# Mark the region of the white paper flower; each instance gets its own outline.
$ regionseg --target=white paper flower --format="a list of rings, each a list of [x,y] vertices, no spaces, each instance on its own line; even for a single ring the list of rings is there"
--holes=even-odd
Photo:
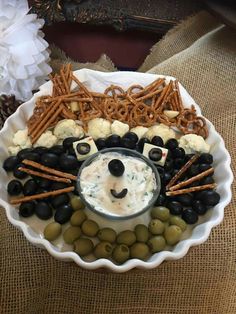
[[[36,89],[45,82],[47,76],[51,71],[51,67],[46,63],[49,59],[49,53],[47,50],[48,44],[43,38],[43,34],[40,30],[45,22],[41,19],[37,19],[36,14],[27,14],[29,10],[28,4],[26,0],[0,0],[0,94],[14,94],[17,99],[26,100],[32,96],[32,90]]]

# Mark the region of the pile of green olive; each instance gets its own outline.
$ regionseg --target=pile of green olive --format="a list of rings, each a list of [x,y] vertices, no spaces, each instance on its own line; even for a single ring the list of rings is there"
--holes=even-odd
[[[150,255],[164,250],[167,245],[171,246],[176,244],[180,241],[182,233],[186,230],[187,226],[186,222],[178,216],[171,215],[169,209],[163,206],[153,207],[150,213],[151,219],[148,225],[140,224],[136,225],[134,230],[125,230],[117,234],[116,231],[109,227],[100,229],[98,223],[88,218],[84,210],[85,207],[81,200],[78,196],[72,196],[70,203],[74,211],[70,219],[70,225],[63,233],[63,238],[65,243],[73,245],[73,249],[79,256],[84,257],[92,253],[96,259],[103,258],[108,258],[119,264],[121,264],[131,258],[135,258],[143,260],[147,260]],[[47,225],[44,230],[44,235],[45,239],[52,241],[56,240],[62,233],[61,223],[53,222]],[[93,239],[97,238],[98,244],[94,245]]]

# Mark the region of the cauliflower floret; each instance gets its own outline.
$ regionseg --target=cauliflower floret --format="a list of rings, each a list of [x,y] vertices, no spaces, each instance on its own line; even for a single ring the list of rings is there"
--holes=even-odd
[[[189,134],[182,136],[179,140],[179,146],[183,148],[184,149],[186,154],[189,154],[197,152],[204,153],[208,153],[210,150],[210,145],[206,143],[203,137],[195,134]]]
[[[135,133],[137,135],[139,139],[143,137],[144,135],[148,130],[148,128],[146,127],[141,126],[137,126],[133,128],[129,131]]]
[[[111,133],[114,134],[121,136],[121,137],[129,131],[129,125],[124,123],[117,120],[115,120],[111,125]]]
[[[17,154],[21,149],[22,148],[18,145],[14,146],[9,146],[8,148],[9,154],[13,156],[17,155]]]
[[[17,146],[20,146],[21,149],[28,148],[32,147],[31,141],[29,136],[28,135],[28,129],[26,128],[27,129],[19,130],[14,134],[13,139],[13,144]]]
[[[168,140],[172,138],[175,138],[176,136],[175,132],[169,127],[163,124],[158,124],[160,125],[155,125],[150,127],[146,133],[145,132],[144,137],[146,137],[150,140],[155,136],[159,136],[163,139],[164,143]]]
[[[88,134],[95,140],[99,138],[104,138],[108,137],[111,133],[111,124],[109,121],[102,118],[97,118],[90,120],[88,123]]]
[[[84,131],[82,127],[78,125],[77,125],[75,121],[71,119],[65,119],[60,121],[56,124],[56,125],[53,132],[55,136],[59,139],[64,139],[68,137],[79,137],[79,138],[84,136]]]
[[[54,135],[53,135],[52,131],[47,131],[43,133],[39,138],[34,145],[34,147],[43,146],[47,148],[49,148],[56,144],[57,142],[57,137]]]

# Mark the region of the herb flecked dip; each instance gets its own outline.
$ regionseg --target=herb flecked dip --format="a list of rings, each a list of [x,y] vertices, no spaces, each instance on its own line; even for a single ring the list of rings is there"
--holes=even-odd
[[[135,157],[127,156],[115,152],[100,154],[97,158],[93,160],[91,164],[84,168],[81,173],[80,178],[81,193],[88,203],[93,206],[96,210],[106,214],[111,214],[114,216],[128,216],[138,212],[148,205],[153,196],[154,191],[157,186],[155,175],[151,167],[148,165],[141,159]],[[108,163],[113,159],[117,159],[121,160],[125,167],[124,175],[116,177],[111,174],[108,169]],[[125,188],[129,189],[127,195],[123,198],[119,199],[112,196],[111,189],[120,192]]]

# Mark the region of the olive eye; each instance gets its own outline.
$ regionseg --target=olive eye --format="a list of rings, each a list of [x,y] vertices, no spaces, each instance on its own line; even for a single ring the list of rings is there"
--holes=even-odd
[[[125,170],[124,164],[120,160],[116,159],[112,159],[108,164],[108,168],[110,172],[113,176],[119,177],[122,176]]]
[[[149,155],[149,158],[153,161],[158,161],[162,159],[162,150],[159,148],[152,148],[149,152],[148,157]]]
[[[81,143],[77,144],[76,148],[79,154],[81,155],[85,155],[89,153],[91,149],[90,145],[89,144],[84,142],[85,143]]]

